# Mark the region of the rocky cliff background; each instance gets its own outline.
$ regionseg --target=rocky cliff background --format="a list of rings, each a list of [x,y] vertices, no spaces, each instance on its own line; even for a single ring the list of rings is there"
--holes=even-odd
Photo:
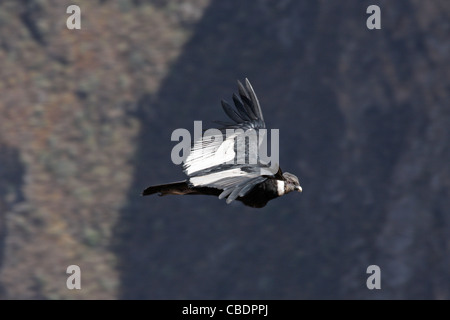
[[[0,299],[369,299],[450,299],[450,2],[437,0],[427,1],[245,1],[193,0],[181,1],[39,1],[1,1],[0,7]],[[229,99],[236,88],[235,80],[249,77],[259,97],[268,127],[280,129],[280,160],[283,170],[299,175],[304,192],[274,200],[261,210],[247,208],[238,203],[228,204],[212,197],[140,197],[141,190],[149,185],[183,179],[181,168],[171,163],[170,152],[175,143],[169,140],[174,128],[193,128],[193,120],[224,120],[219,99]],[[66,289],[66,267],[73,264],[81,266],[82,290]],[[81,7],[81,30],[66,29],[66,7],[74,3]],[[373,3],[381,7],[381,30],[366,29],[366,8]],[[367,267],[374,264],[381,268],[381,290],[366,289]]]

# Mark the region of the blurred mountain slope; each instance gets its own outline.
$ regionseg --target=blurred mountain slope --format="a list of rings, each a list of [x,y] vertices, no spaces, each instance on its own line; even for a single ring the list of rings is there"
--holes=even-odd
[[[66,25],[66,7],[75,3],[67,1],[3,1],[0,5],[1,60],[0,147],[14,150],[24,169],[20,171],[22,184],[9,183],[16,193],[23,193],[23,199],[13,205],[0,207],[0,224],[5,230],[3,262],[1,266],[0,278],[6,298],[113,298],[117,296],[116,258],[110,249],[111,232],[124,201],[133,171],[131,160],[135,151],[134,143],[140,124],[133,112],[136,107],[136,96],[154,93],[172,61],[188,38],[191,26],[200,16],[207,1],[195,0],[178,5],[144,4],[120,1],[78,1],[81,11],[81,30],[67,30]],[[78,264],[82,271],[82,292],[70,291],[65,287],[67,265]],[[4,193],[1,187],[0,203],[8,203],[11,191]],[[0,164],[12,166],[0,170],[13,172],[15,163],[10,159]]]

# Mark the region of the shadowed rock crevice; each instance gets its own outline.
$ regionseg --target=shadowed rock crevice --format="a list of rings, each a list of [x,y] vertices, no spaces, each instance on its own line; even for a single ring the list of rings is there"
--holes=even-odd
[[[5,257],[6,241],[8,235],[7,220],[7,214],[11,214],[11,210],[14,205],[15,204],[24,200],[22,187],[23,189],[24,168],[17,149],[8,146],[0,142],[0,222],[0,275],[1,273]],[[7,298],[6,288],[4,288],[0,277],[0,298]]]
[[[47,44],[44,36],[38,25],[38,22],[41,15],[42,11],[41,5],[37,2],[32,0],[22,0],[23,8],[22,12],[20,14],[20,18],[23,24],[26,28],[33,39],[37,43],[42,46],[44,46]]]

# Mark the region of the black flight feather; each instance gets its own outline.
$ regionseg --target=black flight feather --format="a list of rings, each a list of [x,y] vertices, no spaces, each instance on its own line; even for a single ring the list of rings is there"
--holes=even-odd
[[[237,123],[241,123],[243,120],[233,108],[229,105],[227,101],[223,100],[221,102],[223,108],[225,112],[229,117],[231,119]]]
[[[252,120],[250,116],[245,108],[243,103],[238,96],[234,93],[232,97],[234,104],[238,112],[243,120],[248,121]]]
[[[259,102],[257,97],[248,79],[246,78],[245,80],[247,89],[250,95],[252,103],[253,103],[253,110],[255,111],[255,115],[261,120],[264,121],[264,120]]]

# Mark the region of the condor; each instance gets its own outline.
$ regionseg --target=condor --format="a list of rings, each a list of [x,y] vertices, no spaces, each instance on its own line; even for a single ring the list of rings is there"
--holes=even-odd
[[[249,130],[255,131],[256,136],[260,136],[259,131],[267,130],[258,99],[249,81],[245,78],[245,86],[238,80],[238,94],[233,94],[234,109],[227,101],[222,100],[222,106],[225,112],[232,122],[217,121],[221,126],[218,130],[222,133],[223,139],[210,139],[204,136],[198,141],[194,141],[189,154],[183,164],[183,169],[188,178],[187,180],[152,186],[145,189],[142,194],[149,195],[157,193],[161,196],[168,195],[213,195],[226,200],[227,205],[236,199],[245,205],[256,208],[264,207],[269,201],[293,191],[303,192],[297,177],[289,172],[283,173],[278,163],[267,163],[259,155],[259,151],[249,147],[247,139],[238,135],[248,135]],[[236,157],[243,156],[247,159],[256,159],[256,161],[235,161],[230,164],[230,155]],[[235,129],[236,135],[227,135],[227,129]],[[263,141],[258,141],[259,145]]]

